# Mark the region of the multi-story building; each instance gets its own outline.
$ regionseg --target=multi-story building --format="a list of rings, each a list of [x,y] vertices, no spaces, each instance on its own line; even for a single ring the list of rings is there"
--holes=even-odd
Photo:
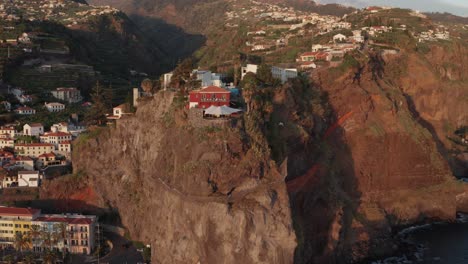
[[[52,95],[57,99],[65,101],[69,103],[76,103],[82,101],[83,97],[81,95],[80,91],[76,88],[58,88],[54,91],[52,91]]]
[[[15,147],[15,151],[17,155],[22,156],[37,157],[42,154],[49,153],[53,152],[55,150],[55,146],[54,144],[46,143],[30,143],[26,144],[16,144]]]
[[[6,127],[2,126],[1,128],[0,126],[0,134],[7,134],[11,137],[9,138],[15,138],[15,137],[17,133],[14,127],[12,126],[8,126]]]
[[[72,140],[72,136],[70,133],[60,132],[53,132],[49,133],[45,133],[44,135],[40,136],[40,142],[43,143],[47,143],[52,144],[56,147],[54,148],[58,148],[60,143],[67,141],[71,141]]]
[[[58,151],[61,152],[66,153],[70,153],[72,149],[72,146],[71,141],[64,141],[60,143],[59,142],[59,146]]]
[[[31,228],[32,222],[35,219],[40,215],[40,209],[24,208],[0,207],[0,247],[4,248],[13,246],[15,238],[15,234],[18,232],[23,234],[27,234]]]
[[[24,208],[0,207],[0,248],[13,247],[16,233],[27,234],[31,236],[32,243],[31,248],[34,252],[41,252],[49,248],[60,251],[66,251],[73,254],[90,254],[95,247],[95,232],[97,221],[96,216],[92,216],[75,214],[52,214],[54,215],[41,214],[40,209]],[[43,239],[48,236],[52,238],[49,245],[46,246]]]
[[[44,133],[44,126],[40,123],[32,123],[30,124],[25,124],[23,127],[23,135],[32,136],[38,136]]]
[[[56,246],[60,250],[64,249],[73,254],[90,254],[95,246],[95,238],[96,216],[89,216],[72,214],[60,215],[40,215],[33,223],[39,223],[43,230],[54,232],[60,232],[61,226],[65,228],[64,236]]]
[[[11,135],[7,134],[0,134],[0,149],[7,147],[13,148],[14,146],[14,139],[9,136]]]
[[[51,103],[45,103],[45,106],[49,112],[59,112],[64,110],[65,109],[65,105],[57,102],[53,102]]]
[[[230,92],[225,89],[215,86],[210,86],[200,90],[190,91],[189,96],[189,108],[201,108],[206,109],[212,106],[230,106]]]
[[[34,115],[36,112],[36,110],[32,108],[24,106],[25,107],[20,107],[15,110],[16,113],[20,115]]]

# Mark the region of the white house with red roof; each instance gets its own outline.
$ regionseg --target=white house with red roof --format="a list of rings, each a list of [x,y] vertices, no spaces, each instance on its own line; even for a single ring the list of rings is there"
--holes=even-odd
[[[65,102],[72,103],[76,103],[82,101],[83,97],[81,95],[80,91],[76,88],[72,87],[66,88],[61,87],[56,89],[56,90],[51,92],[54,97],[60,100],[67,101]]]
[[[65,105],[57,102],[53,102],[49,103],[45,103],[44,105],[49,112],[59,112],[65,110]]]
[[[329,61],[332,59],[332,55],[330,53],[322,51],[317,51],[319,52],[306,52],[301,54],[300,57],[299,61],[303,62],[316,61]]]
[[[6,134],[10,135],[10,138],[15,138],[17,133],[15,127],[11,126],[4,126],[0,127],[0,134]]]
[[[36,112],[36,110],[32,108],[25,106],[21,107],[20,107],[15,110],[16,113],[20,115],[34,115]]]
[[[125,103],[117,106],[113,108],[113,114],[108,116],[107,115],[107,119],[112,120],[117,120],[122,118],[122,116],[132,114],[130,110],[130,108],[129,104]]]
[[[16,141],[12,138],[11,138],[9,134],[0,134],[0,149],[7,147],[13,148],[14,146],[14,141]]]
[[[61,161],[57,159],[57,157],[55,153],[51,152],[52,153],[45,153],[38,156],[37,163],[37,167],[40,168],[52,165],[60,165],[61,163]]]
[[[14,148],[17,155],[22,156],[27,156],[35,158],[42,154],[46,153],[50,153],[54,151],[55,150],[55,146],[54,144],[46,143],[27,143],[25,144],[15,144]]]
[[[43,143],[47,143],[52,144],[57,148],[59,147],[59,143],[72,140],[72,134],[63,132],[49,132],[42,135],[40,137],[40,142]]]
[[[216,86],[209,86],[202,89],[189,92],[189,108],[201,108],[206,109],[212,106],[229,106],[230,102],[230,91]]]
[[[32,123],[30,124],[25,124],[23,127],[23,135],[32,136],[36,136],[36,137],[41,135],[44,134],[44,126],[40,123]]]
[[[58,151],[65,154],[70,153],[71,153],[72,147],[72,145],[71,141],[64,141],[59,143]]]

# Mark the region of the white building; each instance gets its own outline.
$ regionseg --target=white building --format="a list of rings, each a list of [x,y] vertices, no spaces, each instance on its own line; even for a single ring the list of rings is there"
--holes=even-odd
[[[59,112],[64,110],[65,109],[65,105],[60,103],[54,102],[50,103],[45,103],[45,106],[49,112]]]
[[[52,144],[44,143],[30,143],[28,144],[15,144],[15,152],[20,156],[24,156],[37,157],[45,153],[50,153],[54,151],[56,147]]]
[[[127,104],[122,104],[113,108],[113,114],[109,116],[107,116],[107,119],[114,120],[116,120],[122,118],[123,115],[126,115],[131,114],[129,110],[129,105]]]
[[[20,115],[34,115],[36,112],[36,110],[32,108],[28,107],[23,106],[25,107],[20,107],[15,110],[16,113]]]
[[[59,143],[72,140],[72,136],[70,133],[60,132],[51,132],[49,133],[45,133],[44,135],[40,136],[40,141],[41,143],[45,143],[52,144],[57,148],[59,147]]]
[[[44,128],[42,124],[40,123],[32,123],[30,124],[25,124],[23,127],[23,135],[32,136],[38,136],[43,134],[44,132]]]
[[[2,149],[6,147],[14,147],[14,139],[9,136],[11,135],[7,134],[0,134],[0,149]]]
[[[272,76],[277,79],[281,80],[282,83],[285,83],[288,79],[295,78],[299,75],[298,74],[297,69],[291,68],[282,68],[274,66],[272,67],[271,68]],[[243,79],[247,73],[251,72],[252,73],[256,74],[259,66],[254,64],[247,64],[246,67],[242,67],[241,70],[241,78]]]
[[[52,91],[52,95],[57,99],[65,101],[69,103],[76,103],[82,101],[83,97],[81,95],[80,91],[76,88],[58,88],[54,91]]]
[[[282,83],[284,83],[288,81],[290,79],[296,78],[298,76],[298,72],[297,69],[293,68],[282,68],[274,66],[272,68],[272,76],[277,79],[281,80]]]
[[[62,153],[71,153],[72,147],[71,141],[63,141],[59,143],[58,151]]]
[[[19,171],[18,174],[18,187],[39,187],[39,182],[40,178],[39,171]]]
[[[59,122],[61,123],[53,124],[51,127],[51,132],[69,132],[69,126],[67,122]]]
[[[256,74],[258,69],[258,65],[252,64],[247,64],[246,66],[241,68],[241,79],[244,79],[245,75],[250,72]]]
[[[24,171],[33,171],[34,169],[34,160],[29,157],[22,156],[18,156],[10,161],[10,163],[14,163],[13,166],[20,168]]]
[[[163,77],[162,86],[164,90],[168,90],[166,89],[169,88],[169,85],[172,79],[173,73],[171,72],[169,73],[167,73],[163,75]]]
[[[17,133],[14,127],[10,126],[5,126],[7,127],[2,126],[1,128],[0,126],[0,134],[8,134],[10,138],[15,138],[15,137]]]
[[[336,42],[342,42],[346,40],[348,38],[345,35],[341,34],[337,34],[333,36],[333,41]]]

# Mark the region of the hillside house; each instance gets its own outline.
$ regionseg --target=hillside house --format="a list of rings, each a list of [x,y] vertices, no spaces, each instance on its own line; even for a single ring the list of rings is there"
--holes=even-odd
[[[25,124],[23,127],[23,135],[30,136],[34,136],[38,137],[38,136],[43,134],[44,132],[44,128],[42,124],[40,123],[32,123],[30,124]]]
[[[15,144],[14,148],[17,155],[22,156],[27,156],[35,158],[42,154],[46,153],[50,153],[54,151],[56,147],[52,144],[46,143],[27,143],[25,144]]]
[[[63,141],[59,143],[58,151],[59,151],[66,154],[67,153],[71,153],[71,148],[72,144],[71,141]]]
[[[333,41],[336,42],[342,42],[346,41],[347,37],[345,35],[341,34],[337,34],[333,36]]]
[[[53,165],[59,165],[61,164],[61,160],[57,159],[57,156],[52,152],[50,153],[46,153],[39,155],[37,160],[36,163],[38,168],[41,168]]]
[[[9,163],[4,166],[4,168],[8,168],[10,169],[14,168],[18,168],[24,171],[30,171],[34,170],[34,160],[29,157],[21,156],[17,156],[19,157],[14,157],[9,160]]]
[[[3,108],[4,110],[10,112],[11,110],[11,103],[7,101],[2,101],[1,103],[0,101],[0,104]]]
[[[53,102],[51,103],[45,103],[45,106],[49,112],[59,112],[64,110],[65,109],[65,105],[57,102]]]
[[[17,133],[14,127],[12,126],[3,126],[1,127],[0,128],[0,134],[7,134],[11,137],[9,138],[15,138],[15,137]]]
[[[248,72],[256,74],[258,70],[258,65],[252,64],[247,64],[246,66],[241,68],[241,79],[243,79]]]
[[[320,51],[318,52],[306,52],[300,55],[300,57],[299,61],[305,62],[316,61],[329,61],[332,59],[332,55],[331,54],[327,52]]]
[[[19,170],[17,179],[18,183],[18,187],[39,187],[39,183],[40,177],[39,171],[20,171]]]
[[[122,104],[113,108],[113,114],[108,116],[107,115],[107,119],[112,120],[116,120],[120,119],[125,115],[127,115],[132,114],[130,110],[130,105],[128,104]]]
[[[169,73],[167,73],[163,75],[162,86],[163,89],[166,90],[169,88],[170,83],[172,79],[173,73],[171,72]]]
[[[69,126],[67,122],[59,122],[61,123],[53,124],[51,127],[51,132],[65,132],[65,133],[69,132]]]
[[[70,133],[60,132],[51,132],[47,133],[43,134],[45,135],[40,136],[40,142],[43,143],[53,144],[56,147],[54,148],[58,148],[60,143],[63,142],[72,140],[72,136]]]
[[[76,88],[72,87],[73,88],[58,88],[54,91],[51,92],[54,97],[60,100],[65,101],[69,103],[77,103],[83,100],[83,98],[81,95],[80,91]]]
[[[22,107],[20,107],[15,110],[15,114],[16,113],[20,115],[34,115],[36,112],[36,110],[32,108],[24,106]]]
[[[9,136],[11,135],[7,134],[0,134],[0,149],[7,147],[13,148],[14,146],[14,139]]]
[[[297,69],[293,68],[284,68],[273,66],[271,69],[273,77],[280,80],[283,84],[287,82],[290,79],[296,78],[298,75]]]
[[[198,90],[189,92],[189,108],[201,108],[205,109],[211,106],[230,106],[230,92],[222,88],[215,86],[211,86]]]

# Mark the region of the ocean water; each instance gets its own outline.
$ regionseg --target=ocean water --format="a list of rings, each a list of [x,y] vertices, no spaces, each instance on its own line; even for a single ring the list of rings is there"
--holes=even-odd
[[[459,215],[457,223],[438,223],[427,225],[408,228],[401,232],[400,236],[407,242],[415,245],[415,249],[405,255],[397,256],[378,261],[371,262],[374,264],[409,264],[413,263],[428,264],[468,264],[468,216],[464,215]]]

